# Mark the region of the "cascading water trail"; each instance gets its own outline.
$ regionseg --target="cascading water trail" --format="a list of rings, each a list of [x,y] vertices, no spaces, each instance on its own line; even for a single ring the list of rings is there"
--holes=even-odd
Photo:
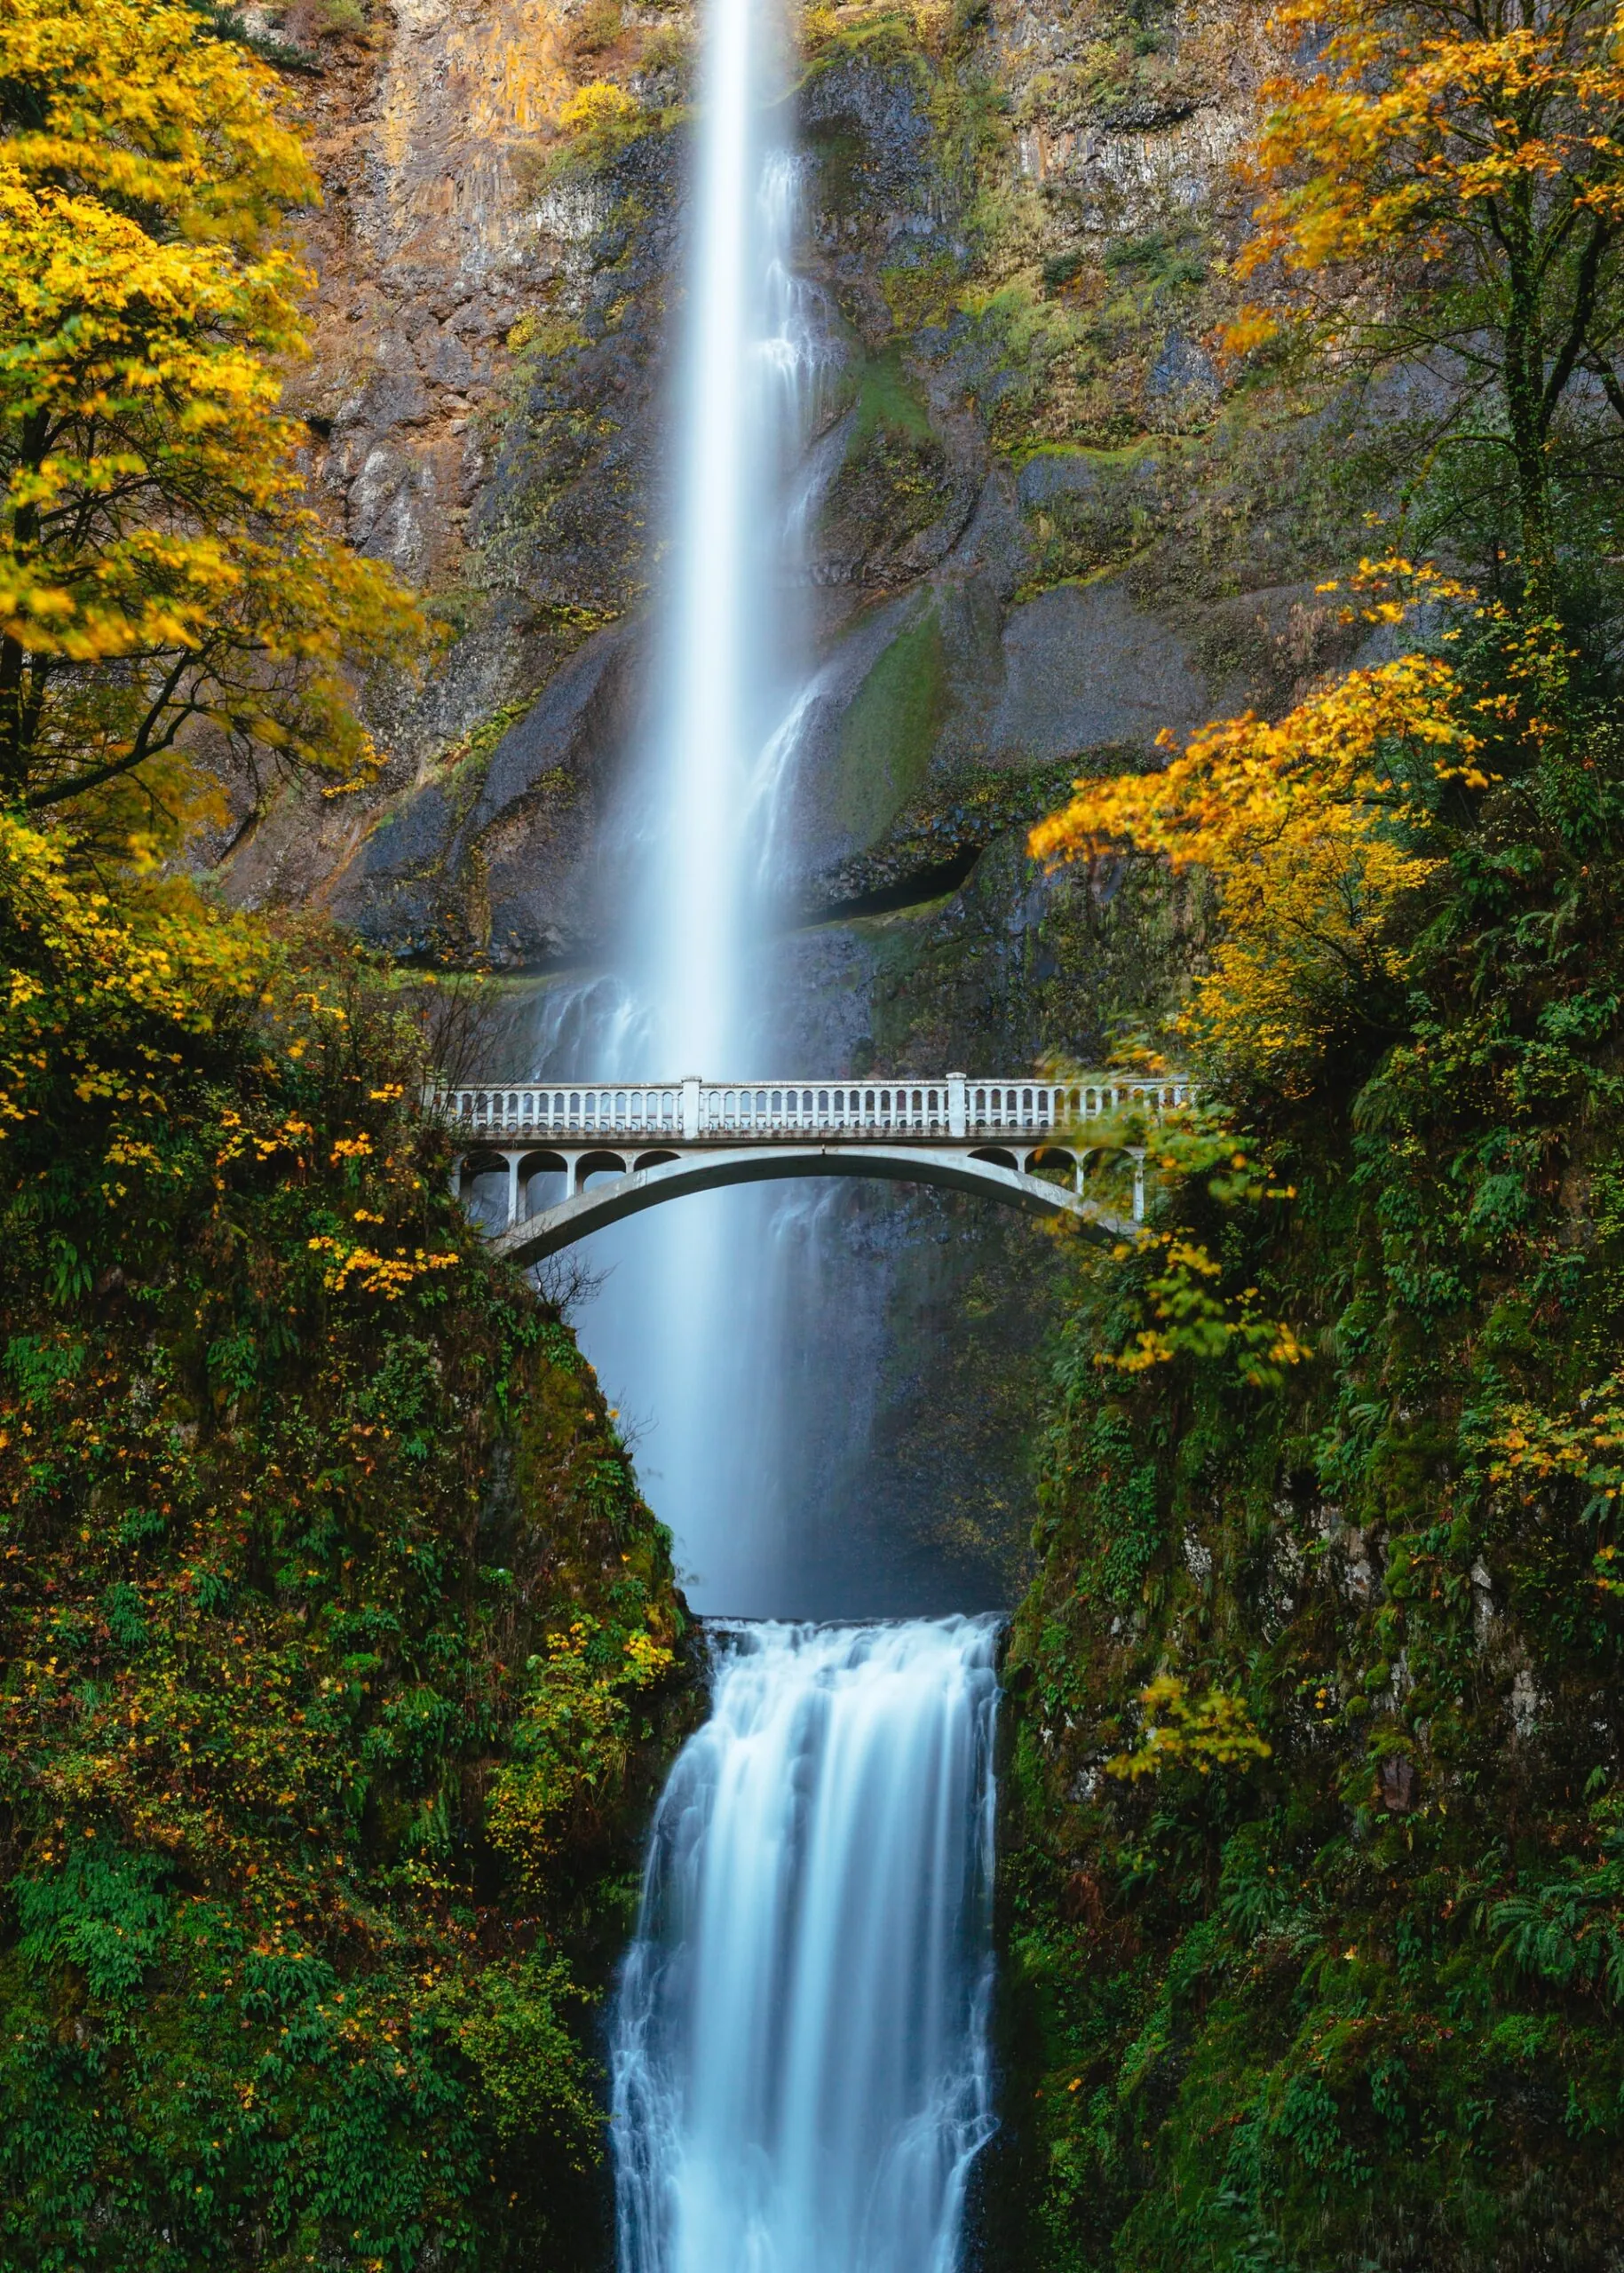
[[[903,1626],[725,1628],[718,1636],[713,1716],[679,1757],[661,1802],[646,1868],[640,1921],[616,2009],[613,2106],[621,2273],[955,2273],[970,2164],[992,2129],[986,2039],[990,1975],[995,1623],[958,1620]],[[646,1041],[659,1076],[745,1072],[764,1004],[762,908],[781,879],[799,740],[819,687],[788,681],[784,597],[814,491],[788,483],[818,378],[817,326],[791,262],[798,180],[794,160],[760,131],[769,0],[710,0],[701,83],[676,514],[659,729],[650,748],[636,970],[646,1027],[609,992],[623,1035]],[[789,1257],[808,1242],[772,1235],[789,1221],[769,1194],[717,1193],[670,1211],[642,1251],[643,1389],[654,1403],[659,1503],[701,1579],[701,1600],[734,1611],[777,1604],[798,1578],[788,1534]]]
[[[644,1079],[761,1071],[764,910],[799,718],[791,666],[794,531],[783,508],[789,474],[804,446],[826,360],[816,295],[794,270],[800,166],[767,128],[783,54],[777,0],[710,0],[705,20],[683,340],[673,416],[673,521],[655,658],[656,701],[630,823],[630,915],[622,957],[638,1015],[629,1019],[612,988],[594,994],[635,1043]],[[653,1423],[645,1465],[700,1604],[723,1612],[780,1611],[794,1604],[787,1528],[774,1485],[785,1416],[777,1389],[788,1290],[772,1265],[782,1245],[769,1235],[774,1196],[754,1192],[706,1195],[594,1244],[614,1279],[582,1324],[586,1346],[618,1395]],[[572,1043],[548,1069],[602,1075],[587,1059],[587,1029],[555,1019]]]
[[[693,204],[690,287],[676,429],[678,464],[659,725],[653,740],[644,877],[647,908],[642,957],[655,1039],[672,1072],[714,1071],[741,1048],[757,1010],[753,922],[757,916],[758,854],[751,841],[770,820],[751,796],[760,758],[787,707],[790,531],[782,507],[784,485],[803,443],[825,360],[813,294],[793,269],[800,170],[792,153],[773,143],[763,125],[776,21],[761,0],[711,0],[707,20]]]
[[[681,453],[663,729],[658,737],[656,869],[651,992],[659,1041],[677,1073],[722,1064],[734,1035],[734,998],[741,947],[737,853],[741,812],[739,785],[761,662],[752,615],[758,605],[764,543],[759,486],[766,442],[764,408],[751,352],[766,284],[759,238],[757,12],[750,0],[712,0],[705,52],[683,394],[677,427]]]
[[[967,2175],[993,2126],[987,2060],[996,1622],[961,1620],[854,1628],[733,1627],[719,1635],[712,1717],[680,1755],[660,1805],[646,1872],[641,1921],[619,1996],[613,2063],[620,2273],[950,2273],[956,2264]]]

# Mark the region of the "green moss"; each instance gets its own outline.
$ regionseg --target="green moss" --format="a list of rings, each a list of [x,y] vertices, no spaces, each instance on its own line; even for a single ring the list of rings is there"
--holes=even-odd
[[[860,688],[843,721],[835,796],[837,826],[859,845],[872,845],[898,812],[918,792],[928,770],[931,750],[947,711],[947,654],[939,617],[932,600],[913,624],[900,632],[876,661]]]
[[[1110,1362],[1141,1349],[1167,1247],[1084,1260],[1057,1361],[1035,1542],[1043,1567],[1016,1621],[1007,1667],[1012,1703],[1002,1901],[1010,1969],[1010,2121],[991,2263],[1030,2273],[1242,2273],[1608,2265],[1624,2240],[1624,1594],[1614,1579],[1621,1477],[1612,1418],[1624,1328],[1616,1074],[1624,1003],[1624,761],[1613,725],[1555,695],[1553,746],[1534,755],[1512,737],[1491,757],[1501,786],[1434,836],[1440,854],[1405,994],[1351,998],[1310,1081],[1292,1097],[1229,1084],[1207,1130],[1167,1143],[1154,1230],[1213,1263],[1212,1288],[1290,1320],[1306,1356],[1249,1382],[1223,1341],[1173,1329],[1168,1358],[1145,1372]],[[1173,1764],[1136,1784],[1111,1771],[1143,1730],[1145,1685],[1161,1675],[1241,1699],[1270,1754],[1203,1775]],[[1519,668],[1489,635],[1462,662],[1481,717]]]
[[[813,10],[806,29],[802,86],[810,85],[817,77],[857,58],[871,64],[903,64],[921,67],[923,60],[916,20],[911,10],[881,10],[842,21],[830,11]]]
[[[1105,470],[1127,470],[1137,468],[1170,447],[1177,447],[1179,438],[1139,437],[1114,448],[1043,440],[1019,440],[1012,447],[1009,455],[1018,467],[1040,458],[1074,462]]]
[[[1101,262],[1107,273],[1145,286],[1200,283],[1206,278],[1206,265],[1188,239],[1157,229],[1140,238],[1119,240],[1105,247]]]
[[[863,364],[859,380],[855,408],[856,415],[849,447],[848,458],[856,458],[879,434],[929,445],[935,441],[926,408],[903,371],[899,351],[891,349]]]
[[[263,988],[188,1026],[152,1016],[115,1046],[163,1089],[152,1141],[123,1165],[124,1206],[100,1203],[112,1105],[44,1063],[0,1186],[0,2260],[11,2273],[163,2273],[239,2265],[409,2273],[424,2265],[535,2268],[596,2262],[605,2229],[602,2093],[590,2016],[625,1934],[639,1830],[685,1688],[669,1675],[682,1626],[669,1553],[571,1334],[491,1253],[448,1192],[449,1140],[418,1112],[424,1066],[416,1024],[344,947],[309,937]],[[60,983],[49,953],[1,915],[8,948],[47,990]]]
[[[897,332],[905,335],[947,321],[955,308],[962,272],[961,264],[950,255],[939,255],[927,261],[888,266],[881,271],[879,281]]]
[[[437,763],[443,772],[482,780],[493,753],[510,730],[527,716],[536,698],[533,693],[507,702],[480,720],[440,752]]]

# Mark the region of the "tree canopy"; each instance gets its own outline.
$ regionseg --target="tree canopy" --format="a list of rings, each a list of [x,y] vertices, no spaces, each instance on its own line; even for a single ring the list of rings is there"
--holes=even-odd
[[[1486,450],[1510,466],[1525,574],[1545,601],[1553,555],[1552,472],[1560,421],[1588,382],[1591,401],[1624,417],[1624,388],[1614,368],[1624,339],[1624,303],[1618,289],[1624,218],[1624,59],[1612,0],[1565,0],[1536,9],[1509,0],[1294,0],[1275,20],[1315,54],[1308,67],[1279,75],[1264,90],[1271,106],[1250,162],[1264,194],[1239,265],[1243,276],[1272,278],[1276,289],[1230,326],[1231,349],[1256,347],[1287,323],[1304,327],[1325,355],[1395,367],[1430,363],[1443,387],[1430,413],[1433,442]]]
[[[206,730],[249,767],[301,765],[343,780],[370,751],[352,703],[357,676],[385,660],[408,662],[424,636],[417,610],[384,566],[359,558],[327,529],[305,500],[298,455],[307,431],[281,409],[282,367],[305,350],[298,301],[309,278],[280,232],[288,214],[319,195],[273,74],[243,47],[213,38],[195,12],[163,0],[14,0],[0,19],[0,798],[32,811],[72,804],[84,828],[94,793],[123,830],[163,800],[186,751]]]

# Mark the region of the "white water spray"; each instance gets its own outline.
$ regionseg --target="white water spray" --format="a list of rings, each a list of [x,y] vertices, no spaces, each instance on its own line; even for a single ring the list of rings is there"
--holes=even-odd
[[[682,1753],[662,1797],[648,1857],[639,1925],[616,2007],[613,2072],[619,2273],[955,2273],[970,2164],[992,2129],[987,2056],[995,1626],[958,1620],[884,1628],[727,1627],[719,1636],[712,1718]],[[767,0],[710,0],[701,97],[685,356],[675,433],[679,462],[657,731],[645,778],[635,987],[559,995],[552,1047],[581,1048],[590,1022],[661,1078],[750,1067],[764,1000],[762,914],[785,875],[798,750],[820,687],[788,673],[785,596],[821,479],[790,479],[809,432],[823,360],[814,298],[792,268],[799,173],[761,132]],[[805,1198],[741,1192],[658,1211],[635,1255],[643,1298],[618,1310],[646,1335],[627,1374],[654,1406],[649,1477],[709,1604],[737,1612],[781,1604],[795,1571],[783,1521],[794,1381],[785,1361],[791,1284],[816,1292],[817,1271],[795,1271]]]
[[[986,2052],[996,1628],[992,1620],[955,1620],[890,1627],[733,1628],[721,1637],[712,1718],[683,1751],[661,1799],[646,1867],[642,1916],[619,1997],[613,2067],[620,2273],[950,2273],[956,2264],[969,2168],[993,2128]]]

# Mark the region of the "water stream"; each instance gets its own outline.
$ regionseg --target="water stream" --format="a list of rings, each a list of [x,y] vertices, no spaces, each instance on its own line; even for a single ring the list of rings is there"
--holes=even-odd
[[[819,1386],[796,1357],[816,1350],[831,1280],[823,1247],[841,1221],[822,1193],[718,1192],[657,1211],[591,1245],[619,1268],[582,1325],[587,1350],[650,1434],[638,1459],[654,1501],[673,1528],[696,1608],[735,1616],[714,1632],[714,1711],[673,1769],[650,1843],[639,1926],[615,2008],[613,2122],[621,2273],[955,2273],[969,2166],[992,2126],[987,2066],[995,1624],[985,1619],[837,1627],[740,1624],[735,1614],[801,1614],[809,1560],[793,1535]],[[764,1062],[772,903],[791,856],[798,748],[820,685],[793,614],[799,550],[836,456],[814,445],[829,353],[817,293],[795,269],[802,172],[769,120],[783,114],[783,31],[775,0],[708,0],[700,78],[683,353],[671,426],[676,480],[651,728],[624,818],[629,917],[616,972],[549,991],[533,1070],[598,1075],[764,1077],[791,1069]]]
[[[719,1635],[712,1716],[679,1757],[661,1802],[647,1862],[639,1932],[622,1983],[614,2060],[614,2114],[620,2204],[619,2273],[951,2273],[957,2263],[967,2174],[993,2126],[986,2044],[992,1851],[995,1622],[983,1619],[851,1628],[737,1627]]]

